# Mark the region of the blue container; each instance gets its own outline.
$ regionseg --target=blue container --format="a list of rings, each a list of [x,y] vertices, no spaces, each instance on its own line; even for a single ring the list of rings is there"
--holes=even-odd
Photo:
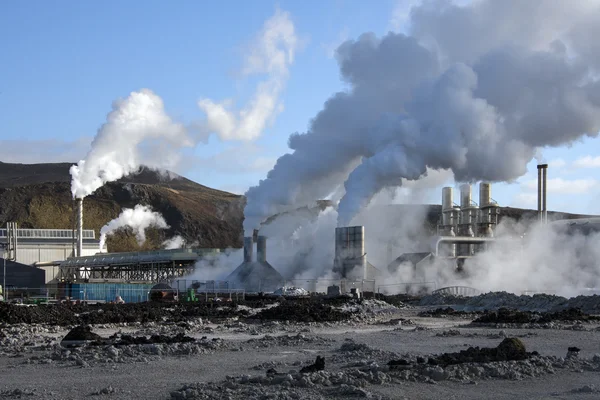
[[[155,285],[151,284],[140,284],[118,283],[74,283],[70,285],[69,296],[74,300],[80,300],[114,302],[118,295],[127,303],[132,303],[148,301],[150,289]]]

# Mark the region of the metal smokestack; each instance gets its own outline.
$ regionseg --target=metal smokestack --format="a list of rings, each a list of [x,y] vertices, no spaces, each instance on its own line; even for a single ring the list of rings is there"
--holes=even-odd
[[[548,165],[544,163],[543,176],[543,205],[542,203],[543,211],[543,219],[544,224],[548,224],[547,213],[547,169]]]
[[[266,247],[267,237],[265,236],[258,236],[257,241],[257,261],[260,262],[266,262]]]
[[[547,170],[548,164],[541,164],[537,165],[538,173],[538,218],[540,222],[544,224],[547,223],[547,212],[546,205],[547,187],[546,189],[547,181]]]
[[[83,204],[82,206],[83,199],[78,197],[77,202],[77,252],[76,256],[80,257],[82,256],[83,240]]]
[[[252,262],[253,254],[253,237],[244,237],[244,262],[246,263],[250,263]]]

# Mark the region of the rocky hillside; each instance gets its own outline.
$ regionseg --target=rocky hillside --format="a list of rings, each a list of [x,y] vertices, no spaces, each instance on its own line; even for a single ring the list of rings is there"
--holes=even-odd
[[[148,230],[148,240],[141,249],[158,249],[163,241],[179,234],[189,243],[202,247],[214,248],[241,247],[244,197],[206,187],[179,176],[165,176],[145,168],[140,173],[106,185],[84,199],[84,228],[96,230],[97,236],[101,227],[120,213],[123,208],[132,208],[137,204],[148,205],[163,215],[171,229],[165,230]],[[42,164],[9,164],[0,162],[0,226],[4,226],[7,221],[16,221],[21,228],[43,228],[70,229],[74,227],[74,204],[70,189],[69,163]],[[128,251],[140,249],[132,233],[125,231],[108,238],[109,251]]]

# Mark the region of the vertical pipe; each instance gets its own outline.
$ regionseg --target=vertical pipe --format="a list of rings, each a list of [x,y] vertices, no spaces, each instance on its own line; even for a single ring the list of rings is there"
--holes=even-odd
[[[543,210],[543,224],[547,224],[548,220],[547,219],[547,171],[548,165],[544,163],[543,168],[543,202],[542,206]]]
[[[253,237],[244,237],[244,262],[248,263],[252,262],[253,254]]]
[[[14,222],[14,259],[15,263],[17,261],[18,243],[18,226],[17,222]]]
[[[538,165],[538,220],[543,223],[542,212],[542,170],[543,166],[542,165]]]
[[[265,236],[258,236],[257,241],[257,261],[260,262],[266,262],[266,247],[267,237]]]
[[[78,215],[77,224],[77,256],[80,257],[82,256],[83,238],[83,204],[82,206],[83,199],[78,197],[77,202],[77,217]]]

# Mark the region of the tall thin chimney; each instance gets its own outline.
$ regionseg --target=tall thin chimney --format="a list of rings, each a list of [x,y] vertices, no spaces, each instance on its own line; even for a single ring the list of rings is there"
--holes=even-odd
[[[547,183],[547,170],[548,164],[537,164],[538,174],[538,216],[540,223],[547,224],[547,201],[546,203],[547,189],[546,187]]]
[[[246,263],[250,263],[252,262],[253,254],[253,237],[251,236],[249,237],[244,237],[244,262]]]
[[[267,237],[265,236],[258,236],[257,241],[257,261],[260,262],[266,262],[266,247]]]
[[[547,213],[547,169],[548,165],[544,163],[543,176],[543,205],[542,203],[543,211],[543,219],[544,224],[548,224]]]
[[[83,199],[78,197],[77,202],[77,256],[82,257],[83,239],[83,204],[82,206]]]

